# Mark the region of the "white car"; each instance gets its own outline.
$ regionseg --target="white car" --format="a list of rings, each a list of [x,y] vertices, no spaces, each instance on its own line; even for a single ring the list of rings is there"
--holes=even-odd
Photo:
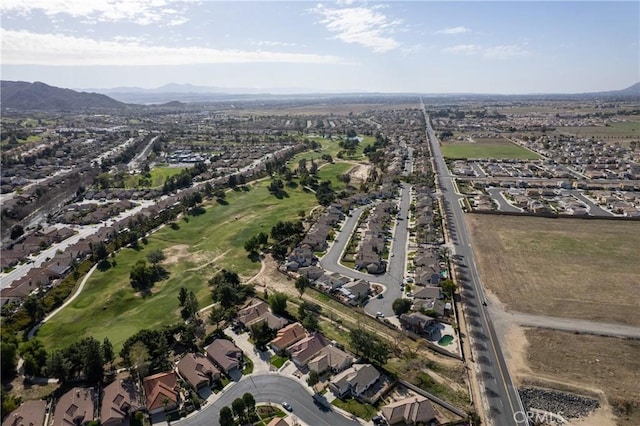
[[[380,312],[376,312],[376,318],[384,318],[385,314],[384,316],[384,313]]]

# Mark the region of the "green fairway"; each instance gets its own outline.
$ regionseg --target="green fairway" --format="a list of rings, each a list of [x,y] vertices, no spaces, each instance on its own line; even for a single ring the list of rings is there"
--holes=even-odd
[[[486,158],[497,159],[519,159],[523,160],[532,159],[539,159],[540,156],[524,148],[507,141],[503,142],[498,141],[486,143],[464,143],[442,144],[442,152],[444,157],[454,159]]]
[[[321,182],[326,180],[330,180],[332,184],[332,188],[337,191],[345,189],[346,185],[343,181],[339,180],[338,177],[347,173],[355,166],[349,163],[337,162],[339,163],[329,164],[325,165],[318,170],[318,181]]]
[[[151,186],[145,186],[143,187],[157,188],[163,186],[165,182],[167,177],[177,175],[181,173],[185,168],[183,167],[156,167],[150,171],[151,177]],[[125,188],[130,189],[137,188],[141,187],[139,183],[140,179],[144,176],[137,174],[135,175],[130,175],[125,178]]]
[[[66,308],[42,326],[38,334],[49,350],[62,348],[83,337],[93,336],[101,341],[107,335],[118,352],[124,340],[142,328],[154,328],[168,324],[174,324],[180,320],[177,295],[181,286],[196,292],[201,308],[211,303],[207,281],[220,268],[235,270],[245,279],[255,274],[261,264],[250,262],[244,249],[244,243],[250,237],[262,231],[268,233],[277,220],[294,220],[301,209],[307,211],[317,204],[315,196],[299,187],[295,189],[287,188],[288,197],[278,200],[266,190],[267,180],[252,186],[250,191],[229,192],[227,196],[228,205],[213,203],[207,206],[205,214],[178,221],[180,229],[174,230],[167,226],[148,238],[148,244],[139,251],[124,249],[116,255],[117,266],[103,272],[97,271],[92,275],[80,296]],[[132,265],[145,258],[148,252],[156,248],[163,249],[167,257],[164,266],[170,274],[169,279],[155,284],[152,295],[144,299],[133,292],[129,282],[129,273]]]

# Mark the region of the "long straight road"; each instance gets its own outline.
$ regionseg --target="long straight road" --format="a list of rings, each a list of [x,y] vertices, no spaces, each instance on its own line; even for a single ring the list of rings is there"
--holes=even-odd
[[[488,417],[493,424],[499,426],[527,424],[521,400],[509,374],[504,357],[487,309],[483,288],[477,269],[460,202],[460,197],[455,193],[453,179],[449,173],[425,108],[422,103],[426,124],[426,132],[434,162],[435,170],[445,209],[447,228],[456,255],[463,257],[468,272],[463,279],[458,279],[462,284],[461,296],[470,330],[476,365],[479,371],[478,377],[481,382],[481,387],[488,405]]]

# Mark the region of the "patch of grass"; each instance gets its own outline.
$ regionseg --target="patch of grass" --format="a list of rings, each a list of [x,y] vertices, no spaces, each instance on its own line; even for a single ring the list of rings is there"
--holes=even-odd
[[[349,163],[341,162],[337,162],[333,164],[327,164],[322,167],[318,170],[318,181],[320,182],[328,180],[331,181],[332,188],[337,191],[341,190],[346,188],[346,184],[342,181],[338,179],[338,177],[347,173],[355,166]]]
[[[245,356],[244,358],[243,375],[249,375],[253,372],[254,366],[254,365],[251,359]]]
[[[150,173],[151,177],[151,186],[143,186],[150,188],[157,188],[163,186],[165,182],[167,177],[177,175],[181,173],[185,168],[183,167],[157,167],[152,169]],[[139,174],[134,175],[126,176],[125,183],[125,188],[140,188],[139,181],[143,176]]]
[[[370,404],[364,404],[354,399],[350,399],[342,400],[336,398],[332,401],[332,405],[342,409],[354,415],[367,421],[370,421],[376,414],[379,410],[374,406]]]
[[[266,190],[267,182],[259,182],[248,192],[229,192],[227,196],[228,205],[221,205],[214,202],[207,205],[205,214],[189,218],[188,222],[180,221],[180,229],[176,230],[165,227],[148,238],[148,245],[137,251],[130,249],[121,250],[116,257],[117,266],[104,271],[96,271],[89,279],[83,291],[75,301],[44,325],[38,333],[48,350],[62,348],[85,336],[93,336],[99,340],[109,337],[117,353],[125,339],[143,328],[154,328],[180,321],[177,295],[181,286],[195,292],[201,307],[211,303],[207,281],[221,268],[233,270],[246,278],[258,272],[260,265],[251,261],[244,249],[245,241],[260,232],[268,232],[278,220],[295,220],[300,209],[307,210],[316,204],[315,196],[300,189],[288,189],[289,197],[279,201]],[[156,284],[151,295],[145,299],[134,293],[129,282],[129,274],[132,266],[154,249],[166,250],[178,246],[188,246],[187,251],[172,262],[164,263],[170,278]]]
[[[607,142],[627,142],[633,140],[638,140],[640,137],[640,122],[629,120],[631,121],[615,122],[611,123],[607,126],[594,126],[572,127],[557,127],[556,130],[557,133],[573,135],[582,138],[591,138],[602,139]],[[638,117],[629,117],[633,119]]]
[[[282,357],[278,355],[274,355],[270,358],[270,362],[274,367],[278,369],[283,366],[286,361],[289,360],[285,357]]]
[[[540,159],[539,155],[506,140],[495,139],[484,142],[480,140],[474,143],[468,142],[462,142],[446,143],[442,144],[442,152],[444,157],[454,159],[484,158],[503,159]]]

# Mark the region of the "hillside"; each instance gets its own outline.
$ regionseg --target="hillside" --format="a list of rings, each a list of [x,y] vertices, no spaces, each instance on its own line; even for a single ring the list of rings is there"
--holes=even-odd
[[[122,109],[128,105],[101,94],[81,92],[50,86],[40,82],[0,81],[0,100],[2,109],[29,110],[43,110],[74,111],[90,109]]]

